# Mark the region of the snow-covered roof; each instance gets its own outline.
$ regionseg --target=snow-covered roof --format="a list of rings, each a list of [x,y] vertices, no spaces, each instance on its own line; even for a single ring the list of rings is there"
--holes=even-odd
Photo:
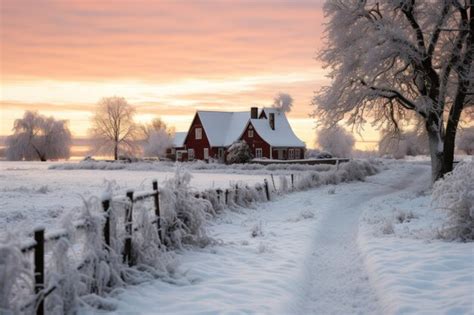
[[[212,147],[225,147],[229,146],[237,140],[242,133],[246,125],[250,118],[250,114],[248,111],[242,112],[228,112],[206,111],[197,111],[198,114],[208,139]]]
[[[294,133],[286,117],[285,113],[281,112],[276,109],[272,108],[264,108],[263,110],[265,114],[268,119],[263,118],[261,119],[250,119],[250,121],[254,127],[259,136],[269,144],[273,147],[305,147],[305,143],[298,138]],[[269,121],[270,113],[275,114],[275,129],[273,130],[270,126]]]
[[[176,148],[182,147],[184,146],[184,142],[187,135],[187,132],[176,132],[173,139],[173,147]]]
[[[211,147],[226,147],[238,140],[244,131],[247,125],[250,121],[259,135],[268,143],[274,147],[305,147],[305,145],[294,133],[284,113],[272,108],[262,108],[268,118],[270,113],[275,113],[275,130],[271,129],[268,119],[264,118],[260,119],[250,119],[250,111],[240,112],[197,111],[198,115]]]

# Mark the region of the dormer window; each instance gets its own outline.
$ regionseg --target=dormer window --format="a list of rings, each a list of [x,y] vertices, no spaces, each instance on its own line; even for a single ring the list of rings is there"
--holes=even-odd
[[[198,140],[202,139],[202,128],[196,128],[195,131],[195,139]]]

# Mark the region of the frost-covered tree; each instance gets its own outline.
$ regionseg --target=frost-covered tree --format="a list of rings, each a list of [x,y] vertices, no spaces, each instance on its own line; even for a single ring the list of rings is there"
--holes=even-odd
[[[97,152],[105,154],[113,154],[115,161],[119,156],[119,152],[126,153],[132,153],[136,152],[138,148],[137,141],[140,136],[140,129],[133,119],[135,114],[135,109],[122,97],[108,97],[100,100],[97,106],[97,109],[92,119],[92,127],[90,131],[92,137],[94,141],[94,146]]]
[[[52,159],[67,159],[70,157],[71,135],[67,125],[67,121],[63,120],[56,120],[52,117],[48,117],[41,115],[37,112],[31,111],[25,111],[23,118],[15,120],[13,129],[14,134],[8,137],[6,141],[6,156],[8,160],[37,160],[44,161]]]
[[[172,135],[168,133],[168,131],[164,129],[158,129],[160,130],[152,131],[143,144],[143,151],[145,156],[150,157],[158,157],[163,156],[166,152],[166,150],[172,146]]]
[[[250,161],[253,157],[249,146],[243,139],[242,141],[238,141],[234,143],[229,147],[227,157],[227,161],[229,164],[240,163],[246,163]]]
[[[346,118],[351,124],[361,126],[369,120],[380,127],[395,130],[411,111],[423,121],[429,140],[433,180],[437,180],[452,169],[456,131],[462,112],[473,108],[474,69],[473,65],[474,45],[474,7],[472,1],[450,0],[327,0],[323,8],[328,19],[326,31],[328,40],[326,49],[322,50],[319,57],[330,70],[331,86],[323,87],[312,101],[316,106],[314,115],[330,124]]]
[[[293,98],[289,94],[279,92],[274,98],[272,107],[287,113],[291,111],[293,104]]]
[[[317,137],[317,141],[319,146],[322,150],[327,151],[332,155],[336,157],[350,157],[352,152],[353,147],[355,143],[355,139],[352,134],[348,132],[343,128],[337,125],[335,125],[330,127],[319,130]]]
[[[172,145],[172,141],[175,132],[173,128],[169,128],[165,122],[160,118],[155,118],[151,123],[142,126],[142,128],[144,139],[142,143],[143,152],[145,156],[150,157],[157,157],[162,156],[166,153],[166,149],[170,148]]]
[[[458,138],[457,142],[457,146],[458,150],[464,151],[466,154],[470,155],[474,155],[474,127],[469,127],[471,128],[462,129]]]

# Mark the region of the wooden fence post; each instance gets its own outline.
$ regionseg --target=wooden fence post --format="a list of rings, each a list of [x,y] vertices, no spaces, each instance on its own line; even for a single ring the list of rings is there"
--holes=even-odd
[[[225,191],[225,203],[227,206],[228,202],[229,191],[227,188]]]
[[[123,258],[124,258],[124,262],[128,263],[128,265],[132,265],[131,253],[132,255],[132,237],[133,225],[132,227],[133,221],[133,198],[134,192],[129,190],[126,194],[130,202],[130,206],[126,208],[125,219],[125,229],[126,233],[125,240]]]
[[[291,174],[291,180],[292,190],[294,190],[294,174]]]
[[[268,183],[267,179],[264,179],[264,184],[266,195],[268,201],[270,201],[270,195],[269,190]]]
[[[221,194],[222,190],[218,189],[216,190],[217,200],[217,204],[220,205],[221,203]]]
[[[106,219],[103,230],[105,244],[107,250],[110,246],[110,215],[109,211],[110,205],[110,200],[108,199],[102,201],[102,207],[105,214],[105,219]]]
[[[36,244],[34,254],[34,264],[35,286],[35,292],[38,296],[36,307],[36,315],[44,315],[44,285],[45,285],[44,278],[44,245],[45,241],[44,236],[45,232],[44,228],[39,228],[34,231],[34,237]],[[43,294],[40,294],[41,291]]]
[[[157,229],[159,238],[161,243],[163,242],[163,240],[161,228],[160,207],[159,202],[159,196],[158,183],[155,179],[152,184],[153,184],[153,189],[155,192],[154,196],[155,210],[155,214],[157,222]]]

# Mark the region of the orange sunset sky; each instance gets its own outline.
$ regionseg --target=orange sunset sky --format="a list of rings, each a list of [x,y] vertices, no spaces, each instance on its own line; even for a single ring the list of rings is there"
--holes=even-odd
[[[311,98],[321,85],[330,83],[325,77],[326,71],[315,58],[317,51],[324,45],[322,0],[299,1],[283,0],[224,1],[216,0],[163,1],[21,0],[1,0],[1,95],[1,122],[0,135],[10,135],[14,119],[21,117],[25,110],[38,110],[43,114],[69,120],[70,129],[75,137],[86,137],[94,106],[100,98],[114,95],[123,96],[138,109],[137,121],[146,122],[157,116],[180,131],[186,130],[196,109],[235,111],[248,110],[252,105],[269,106],[276,92],[290,93],[295,101],[289,117],[296,134],[312,148],[314,144],[314,118],[308,117],[312,111]],[[358,149],[371,149],[379,134],[372,131],[364,133],[364,143],[358,134]]]

